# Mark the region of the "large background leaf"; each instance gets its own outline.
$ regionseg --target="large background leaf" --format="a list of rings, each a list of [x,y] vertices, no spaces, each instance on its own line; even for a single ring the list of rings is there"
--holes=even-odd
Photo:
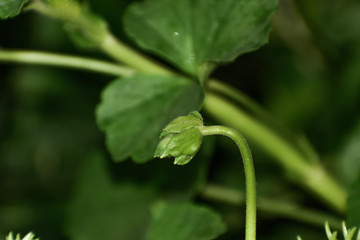
[[[256,49],[267,42],[268,35],[270,28],[269,16],[276,8],[277,4],[275,0],[224,0],[220,1],[216,0],[148,0],[141,3],[134,3],[128,10],[124,20],[126,30],[135,40],[140,46],[153,52],[165,58],[183,70],[190,73],[197,73],[199,66],[203,63],[209,61],[222,62],[227,61],[231,61],[239,55]]]
[[[138,185],[133,183],[125,183],[117,184],[110,179],[110,175],[106,168],[105,159],[101,154],[97,153],[90,157],[84,166],[79,181],[74,198],[70,203],[68,210],[67,223],[65,227],[67,232],[73,240],[96,240],[100,239],[113,240],[123,239],[130,240],[138,240],[144,237],[148,220],[150,216],[149,208],[152,201],[154,202],[156,190],[149,184]]]
[[[147,236],[146,240],[207,240],[214,239],[221,234],[224,233],[226,228],[219,215],[209,209],[188,203],[177,203],[175,204],[161,203],[153,210],[153,216]]]
[[[24,4],[28,2],[28,0],[0,0],[0,19],[7,19],[5,18],[13,17],[19,14]]]
[[[115,161],[121,161],[131,156],[135,162],[144,162],[152,158],[156,147],[161,130],[163,127],[177,116],[186,114],[191,111],[199,109],[202,102],[202,90],[200,86],[186,79],[178,77],[146,75],[136,75],[128,78],[116,80],[110,84],[104,91],[102,95],[102,101],[97,110],[97,120],[99,125],[106,133],[106,138],[107,146]]]

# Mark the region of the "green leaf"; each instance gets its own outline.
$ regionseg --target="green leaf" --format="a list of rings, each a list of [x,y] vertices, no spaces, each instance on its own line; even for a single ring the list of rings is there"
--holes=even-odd
[[[24,5],[29,1],[27,0],[0,0],[0,19],[6,19],[10,17],[13,17],[19,14]]]
[[[231,61],[241,54],[255,50],[267,42],[270,29],[270,25],[269,16],[274,12],[277,7],[277,0],[271,0],[157,0],[146,0],[141,3],[133,3],[129,8],[124,18],[125,29],[141,47],[155,53],[164,58],[170,61],[178,67],[187,72],[193,74],[197,74],[202,71],[207,62],[224,62]]]
[[[94,153],[84,164],[77,187],[74,192],[76,193],[67,210],[66,228],[66,232],[70,237],[70,239],[83,240],[97,240],[101,239],[112,240],[126,239],[127,240],[137,240],[142,239],[145,234],[147,225],[150,218],[150,206],[156,197],[156,191],[152,185],[144,183],[140,185],[128,182],[124,182],[117,184],[111,180],[111,177],[106,168],[106,160],[100,153]]]
[[[347,222],[350,228],[351,227],[356,227],[360,226],[360,177],[358,177],[357,181],[354,182],[351,189],[348,201],[348,209]]]
[[[105,89],[102,95],[102,100],[96,111],[98,125],[106,134],[106,144],[114,160],[118,162],[130,157],[137,163],[142,163],[152,158],[158,142],[158,138],[163,127],[173,119],[180,115],[184,115],[191,111],[199,109],[202,103],[203,97],[203,91],[199,85],[184,78],[172,76],[167,76],[143,75],[139,74],[128,78],[115,80]]]
[[[167,136],[165,135],[180,133],[191,128],[203,126],[203,119],[200,113],[195,111],[190,113],[186,116],[181,116],[175,119],[168,124],[163,130],[161,136]]]
[[[166,203],[160,203],[155,208],[153,212],[152,219],[147,235],[146,240],[210,240],[215,238],[226,231],[226,227],[218,214],[207,208],[198,206],[188,203],[178,203],[174,204]]]
[[[338,159],[340,166],[339,171],[343,180],[347,186],[350,186],[357,178],[360,173],[360,124],[358,124],[358,126],[352,131],[352,135],[348,138],[344,146],[337,159]]]

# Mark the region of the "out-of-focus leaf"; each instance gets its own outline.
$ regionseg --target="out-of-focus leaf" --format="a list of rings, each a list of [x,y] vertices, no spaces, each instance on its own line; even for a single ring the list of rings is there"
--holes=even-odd
[[[74,43],[75,44],[81,48],[90,49],[92,49],[98,47],[101,42],[101,38],[96,37],[89,35],[89,32],[85,31],[77,26],[73,24],[65,24],[65,29],[68,34],[69,37]],[[105,29],[107,28],[106,24],[104,20],[96,16],[90,16],[88,17],[92,19],[94,25],[98,25],[100,29],[101,28]]]
[[[48,0],[48,4],[55,10],[56,14],[52,16],[64,22],[66,31],[68,32],[70,38],[79,46],[85,48],[94,48],[99,46],[102,42],[104,38],[107,33],[107,22],[97,15],[92,12],[89,8],[88,4],[75,0]]]
[[[329,38],[339,44],[346,44],[359,42],[358,41],[360,37],[360,32],[357,24],[360,20],[360,3],[357,1],[348,1],[343,3],[340,8],[336,10],[336,14],[329,14],[328,19],[328,27],[323,29]]]
[[[351,192],[350,190],[350,195],[348,201],[348,208],[347,221],[348,227],[356,227],[360,226],[360,176],[352,185]]]
[[[10,17],[13,17],[19,14],[24,5],[29,1],[27,0],[0,0],[0,19],[6,19]]]
[[[346,142],[344,147],[337,158],[339,162],[340,166],[339,170],[342,178],[345,184],[349,186],[356,180],[360,173],[360,123],[358,126],[353,132]]]
[[[258,230],[257,239],[270,240],[296,240],[299,235],[301,236],[302,240],[328,240],[324,232],[324,228],[319,228],[309,227],[305,225],[302,225],[296,222],[295,223],[287,220],[276,220],[272,219],[271,221],[259,231]]]
[[[109,84],[102,94],[102,100],[96,111],[98,125],[106,134],[106,144],[112,156],[115,161],[121,161],[131,156],[134,161],[138,163],[143,163],[152,158],[155,151],[162,128],[172,120],[180,115],[184,115],[192,111],[199,109],[203,99],[203,93],[201,88],[198,84],[183,78],[171,76],[166,76],[144,75],[140,74],[128,78],[116,80]]]
[[[226,228],[225,225],[218,214],[207,208],[198,206],[188,203],[179,203],[175,204],[163,203],[159,203],[153,211],[152,221],[149,228],[146,240],[207,240],[214,239],[221,234],[225,232]]]
[[[201,71],[204,63],[211,62],[224,62],[231,61],[241,54],[255,50],[267,42],[268,34],[270,30],[269,16],[273,13],[277,6],[276,0],[224,0],[220,1],[216,0],[147,0],[141,3],[135,3],[129,7],[124,20],[126,30],[135,40],[143,48],[151,51],[170,61],[177,66],[188,73],[197,74]]]
[[[72,239],[81,240],[96,240],[100,239],[113,240],[123,239],[130,240],[137,240],[142,239],[146,231],[147,222],[150,218],[149,205],[154,200],[155,192],[151,187],[145,185],[139,186],[133,184],[125,183],[117,185],[112,182],[109,177],[105,167],[105,159],[97,154],[88,159],[85,164],[75,196],[69,207],[66,230]]]

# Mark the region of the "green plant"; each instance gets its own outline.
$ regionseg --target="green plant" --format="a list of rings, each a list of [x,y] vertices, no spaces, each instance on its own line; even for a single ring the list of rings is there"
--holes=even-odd
[[[229,137],[236,143],[242,155],[246,181],[246,224],[245,239],[248,240],[256,239],[256,186],[254,165],[250,149],[245,139],[236,130],[222,126],[204,126],[202,116],[197,112],[193,112],[186,116],[180,117],[174,120],[163,129],[161,136],[163,137],[158,146],[154,156],[159,158],[170,157],[175,157],[174,164],[183,165],[188,163],[194,156],[199,149],[202,141],[202,136],[217,135],[221,135]]]
[[[36,236],[32,233],[28,233],[25,237],[21,238],[20,235],[21,234],[17,234],[15,238],[14,238],[12,233],[8,233],[10,234],[6,237],[6,240],[39,240],[34,238]]]
[[[130,236],[134,239],[214,239],[226,230],[219,215],[212,210],[188,203],[197,196],[209,200],[217,200],[241,206],[246,200],[246,240],[255,239],[255,187],[251,156],[246,143],[238,133],[242,133],[253,144],[281,166],[292,186],[296,185],[311,193],[312,199],[317,199],[317,204],[323,203],[331,213],[314,210],[301,204],[298,196],[275,200],[258,196],[259,210],[321,226],[327,219],[334,228],[339,228],[339,216],[344,217],[348,210],[350,225],[359,226],[359,216],[351,213],[360,208],[357,189],[360,184],[352,179],[348,182],[355,182],[352,190],[347,189],[323,166],[316,151],[304,137],[295,135],[278,123],[261,107],[243,93],[215,77],[217,67],[232,62],[241,55],[256,50],[267,43],[270,30],[270,19],[279,6],[276,0],[240,0],[147,0],[140,2],[131,2],[123,15],[124,31],[133,43],[118,40],[110,30],[109,23],[91,10],[87,4],[72,0],[0,0],[0,18],[7,19],[17,16],[21,11],[36,12],[62,23],[70,39],[81,48],[98,51],[112,58],[115,62],[104,61],[91,58],[37,51],[0,49],[0,62],[55,66],[85,70],[117,77],[102,89],[101,100],[96,109],[96,123],[105,134],[106,147],[115,163],[119,164],[130,158],[137,164],[157,164],[150,161],[155,153],[155,157],[175,157],[175,164],[186,165],[200,150],[198,159],[188,167],[193,170],[194,182],[187,183],[186,190],[180,196],[172,197],[163,193],[164,183],[170,181],[171,188],[176,189],[176,183],[183,183],[178,179],[160,179],[166,170],[154,168],[149,186],[123,185],[119,194],[113,184],[106,176],[104,168],[96,159],[105,159],[103,151],[96,149],[85,163],[83,180],[78,195],[69,207],[73,213],[65,228],[74,239],[96,238],[97,233],[91,225],[98,226],[92,221],[84,218],[79,210],[85,201],[89,210],[104,209],[110,219],[116,219],[119,214],[126,211],[143,212],[159,198],[166,199],[165,203],[155,204],[151,220],[140,221],[139,217],[125,224],[146,229],[132,234],[136,230],[121,230],[118,236]],[[207,183],[207,176],[210,171],[207,160],[215,146],[210,141],[202,154],[200,149],[204,135],[225,135],[235,140],[241,150],[244,162],[246,182],[246,198],[238,191]],[[113,202],[121,202],[125,196],[137,196],[133,207],[125,208],[117,206],[107,209],[106,199],[96,197],[90,202],[91,192],[85,185],[90,181]],[[194,111],[202,110],[207,120],[219,122],[222,126],[204,126],[202,117]],[[135,44],[152,55],[146,56],[128,44]],[[279,23],[279,33],[285,40],[289,38]],[[359,166],[352,162],[354,172],[352,178],[358,174]],[[171,225],[168,232],[158,227],[165,223]],[[113,228],[105,224],[98,228],[103,232]],[[183,204],[173,203],[172,198],[187,202]],[[322,63],[319,56],[319,62],[310,65],[320,68]],[[298,42],[290,39],[292,45],[296,49]],[[116,238],[116,234],[109,234],[109,238]],[[158,145],[158,135],[163,138]],[[131,171],[135,175],[136,170],[134,166]],[[103,215],[101,210],[95,214]],[[180,212],[187,213],[185,218]],[[99,179],[92,179],[94,175]]]
[[[345,240],[351,240],[356,236],[356,232],[357,228],[356,227],[349,229],[346,226],[345,222],[343,222],[342,225],[343,236]],[[327,237],[330,240],[337,240],[337,231],[332,232],[328,223],[327,221],[325,224],[325,229]],[[354,239],[359,239],[360,237],[359,233],[358,233],[356,238]],[[298,240],[301,240],[301,237],[298,237]]]

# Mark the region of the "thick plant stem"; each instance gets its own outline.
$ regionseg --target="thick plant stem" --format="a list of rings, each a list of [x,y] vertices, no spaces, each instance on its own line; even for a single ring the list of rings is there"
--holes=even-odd
[[[208,92],[205,99],[204,106],[204,110],[215,119],[221,123],[237,129],[249,138],[258,144],[269,153],[284,167],[292,180],[299,183],[309,189],[319,197],[327,204],[339,212],[344,213],[346,209],[347,193],[334,179],[330,177],[322,167],[318,164],[309,162],[305,157],[274,132],[243,111],[239,108],[223,98],[213,93]]]
[[[249,147],[246,141],[243,137],[237,130],[222,126],[204,126],[199,128],[203,136],[210,135],[221,135],[226,136],[230,138],[235,142],[239,149],[241,153],[244,167],[245,174],[246,194],[246,217],[245,236],[245,240],[256,240],[256,186],[255,173],[253,161],[251,152]]]
[[[165,67],[147,58],[119,41],[109,32],[105,37],[100,47],[105,53],[114,59],[142,72],[164,75],[173,75],[174,73]]]
[[[221,81],[214,79],[210,79],[207,83],[207,90],[222,96],[234,103],[241,106],[244,109],[254,118],[260,123],[264,125],[269,128],[280,137],[286,140],[289,145],[300,154],[304,155],[303,157],[309,162],[315,163],[319,163],[319,156],[311,145],[306,138],[293,133],[282,124],[272,117],[273,116],[252,99],[242,92],[232,86],[225,83]]]
[[[61,67],[79,69],[83,70],[96,72],[118,76],[128,76],[136,72],[133,69],[116,64],[99,60],[81,57],[66,55],[50,53],[39,52],[33,51],[12,51],[0,49],[0,62],[7,62],[23,64],[42,65]]]

